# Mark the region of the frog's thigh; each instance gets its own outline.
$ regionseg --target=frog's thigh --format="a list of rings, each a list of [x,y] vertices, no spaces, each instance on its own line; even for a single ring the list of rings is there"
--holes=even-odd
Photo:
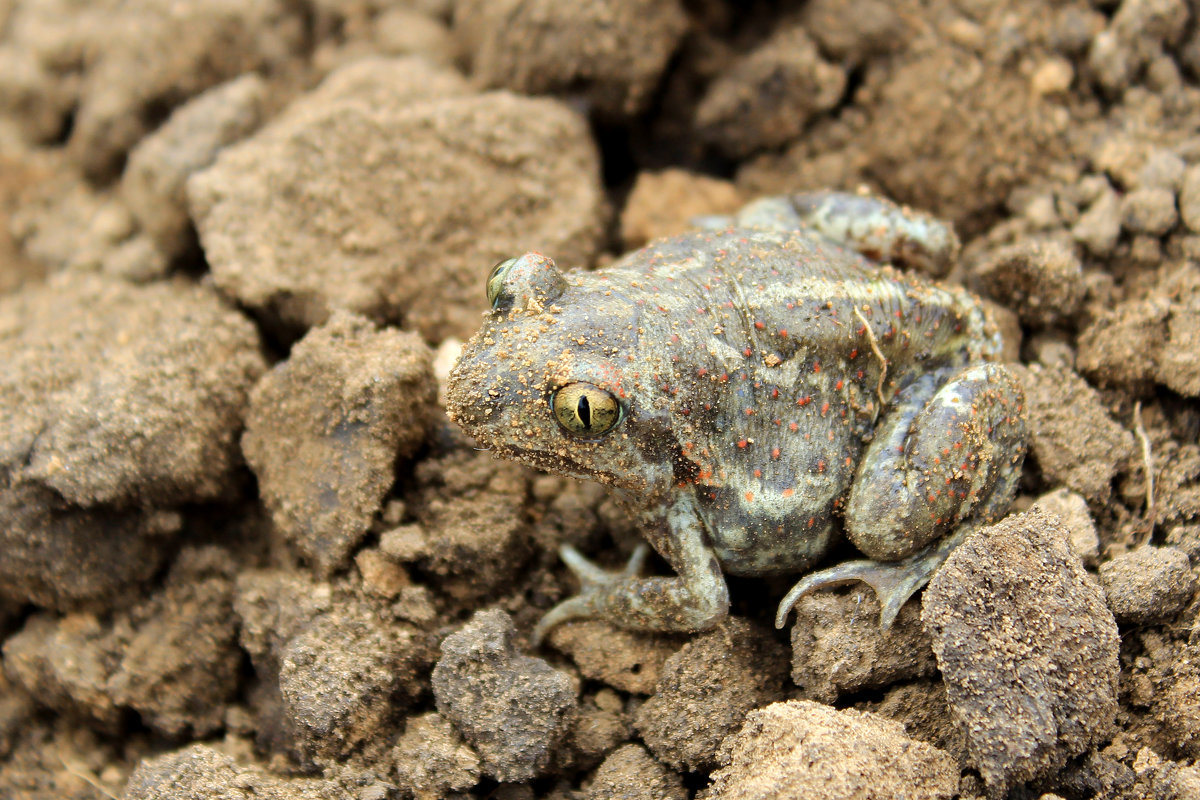
[[[947,376],[944,372],[924,376],[899,396],[864,453],[849,495],[845,520],[846,534],[860,551],[876,560],[892,561],[912,555],[968,518],[987,521],[1007,508],[1015,489],[1024,452],[1023,394],[1011,372],[999,364],[980,364]]]
[[[951,226],[935,217],[900,206],[883,197],[828,191],[793,194],[788,198],[796,219],[826,236],[874,260],[885,262],[903,263],[937,276],[945,275],[957,259],[960,243]]]

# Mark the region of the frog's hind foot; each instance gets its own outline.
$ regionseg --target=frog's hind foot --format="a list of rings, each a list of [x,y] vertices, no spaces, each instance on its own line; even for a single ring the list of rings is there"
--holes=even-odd
[[[643,543],[635,548],[624,568],[620,570],[609,570],[599,566],[584,556],[572,546],[564,544],[559,547],[560,558],[579,581],[581,586],[579,594],[560,603],[543,615],[532,632],[531,641],[534,647],[538,647],[551,629],[562,623],[573,620],[597,617],[603,606],[603,594],[608,587],[633,579],[640,575],[649,552],[648,546]]]
[[[866,583],[874,589],[881,607],[880,628],[885,631],[891,627],[904,604],[926,584],[951,553],[964,539],[973,526],[964,525],[951,534],[937,541],[917,554],[896,562],[882,562],[870,560],[855,560],[810,574],[797,583],[781,601],[777,611],[775,624],[780,630],[784,627],[791,610],[801,597],[819,589],[856,582]]]

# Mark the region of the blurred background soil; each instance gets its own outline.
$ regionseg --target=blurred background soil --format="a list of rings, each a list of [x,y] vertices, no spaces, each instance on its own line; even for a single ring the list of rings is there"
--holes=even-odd
[[[415,798],[1200,797],[1200,599],[1194,597],[1200,553],[1200,4],[1194,0],[593,0],[0,0],[0,798]],[[527,639],[537,617],[576,588],[555,554],[563,541],[615,566],[639,538],[601,489],[491,460],[448,424],[438,402],[441,381],[486,307],[483,280],[493,262],[534,249],[584,269],[760,195],[823,188],[875,191],[953,221],[966,246],[951,276],[989,301],[1027,395],[1033,443],[1013,517],[971,538],[884,635],[873,596],[858,588],[804,598],[788,632],[770,624],[788,580],[732,580],[733,616],[717,630],[694,637],[630,634],[593,621],[562,626],[539,651]]]

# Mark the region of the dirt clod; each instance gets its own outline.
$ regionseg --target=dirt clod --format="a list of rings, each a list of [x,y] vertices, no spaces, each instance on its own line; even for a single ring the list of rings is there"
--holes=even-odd
[[[1045,326],[1073,314],[1084,295],[1081,262],[1070,243],[1057,239],[1030,239],[1020,244],[1011,245],[990,253],[973,271],[988,295],[1010,307],[1017,308],[1022,321],[1035,326]]]
[[[125,153],[160,120],[163,111],[203,90],[241,74],[278,65],[299,53],[304,41],[302,14],[283,0],[159,0],[80,7],[70,2],[23,0],[12,5],[12,36],[0,50],[18,68],[0,71],[0,108],[20,121],[30,137],[44,142],[69,130],[68,148],[90,179],[106,182],[120,169]]]
[[[693,770],[713,767],[721,741],[740,726],[750,710],[781,698],[788,663],[785,651],[768,633],[743,619],[730,617],[713,631],[694,638],[666,661],[654,695],[640,707],[635,717],[635,726],[649,748],[659,760],[676,770]]]
[[[670,169],[660,172],[640,172],[625,204],[620,220],[622,246],[627,250],[636,249],[651,240],[684,232],[689,228],[693,218],[704,215],[733,213],[743,204],[743,200],[734,186],[729,182],[677,169]]]
[[[615,750],[596,770],[586,794],[587,800],[686,800],[688,794],[679,775],[672,772],[659,763],[640,745],[630,744]]]
[[[318,764],[335,763],[366,741],[380,747],[380,731],[392,723],[415,693],[416,678],[428,659],[421,635],[381,619],[369,608],[353,603],[340,603],[289,640],[280,653],[279,686],[287,719],[302,750]]]
[[[314,566],[321,577],[341,568],[370,525],[394,479],[395,461],[413,454],[432,423],[436,393],[431,352],[415,335],[394,330],[380,331],[367,319],[341,311],[312,331],[294,347],[288,359],[265,376],[252,393],[243,448],[276,526]]]
[[[524,98],[502,92],[456,96],[442,92],[436,76],[406,60],[402,69],[376,71],[374,83],[359,80],[335,83],[338,92],[315,90],[250,138],[222,152],[213,166],[190,179],[188,190],[192,212],[217,286],[291,330],[322,323],[335,308],[348,309],[384,322],[400,319],[434,343],[451,334],[465,339],[472,333],[485,306],[483,286],[487,265],[533,248],[553,254],[566,265],[591,262],[601,233],[602,209],[597,155],[582,118],[554,100]]]
[[[442,641],[442,657],[433,670],[433,689],[439,712],[450,720],[481,757],[481,772],[500,781],[525,781],[543,772],[549,764],[555,745],[568,733],[577,712],[576,690],[569,676],[555,669],[541,659],[520,655],[513,642],[515,631],[511,618],[499,610],[478,612],[468,624]]]
[[[826,61],[804,26],[784,26],[761,45],[732,64],[728,71],[711,84],[696,110],[696,125],[701,135],[731,157],[742,157],[761,150],[786,144],[803,132],[813,117],[833,108],[841,98],[847,83],[846,73],[841,66]]]
[[[1068,545],[1068,532],[1058,518],[1038,509],[1011,517],[970,535],[932,579],[924,594],[922,617],[947,686],[950,703],[966,734],[970,757],[995,795],[1014,785],[1052,772],[1110,735],[1117,706],[1118,632],[1101,590]]]
[[[742,728],[727,740],[722,751],[727,765],[713,773],[712,785],[698,796],[704,800],[752,800],[782,797],[862,798],[871,800],[903,796],[950,799],[958,790],[958,769],[952,759],[942,751],[906,736],[902,725],[873,714],[849,710],[838,710],[810,701],[791,701],[772,704],[749,713]]]
[[[303,778],[287,780],[275,777],[258,768],[238,766],[232,757],[207,745],[197,744],[177,751],[144,761],[131,776],[125,788],[123,800],[187,800],[191,798],[221,798],[225,800],[351,800],[355,796],[333,782]]]
[[[417,800],[431,800],[444,796],[449,791],[465,791],[474,786],[480,778],[480,760],[478,755],[464,743],[452,724],[438,713],[432,712],[416,717],[410,718],[404,732],[393,751],[397,779],[401,789],[410,793]]]
[[[78,506],[143,504],[154,506],[213,499],[229,493],[236,484],[240,457],[236,444],[251,385],[264,369],[258,336],[251,323],[206,289],[170,282],[143,287],[85,276],[64,276],[58,282],[0,299],[0,359],[7,367],[0,375],[0,469],[7,485],[20,482],[44,486]]]
[[[18,605],[27,603],[62,611],[84,606],[95,609],[119,604],[134,587],[150,578],[165,557],[172,536],[180,530],[182,518],[174,512],[116,511],[108,508],[82,509],[69,505],[50,489],[26,484],[0,489],[0,551],[0,596]]]
[[[163,125],[140,142],[131,152],[121,183],[121,194],[130,211],[161,252],[171,257],[181,255],[194,241],[195,234],[187,210],[185,186],[190,175],[210,165],[220,149],[248,135],[260,125],[265,112],[267,85],[259,76],[250,73],[209,90],[177,109]]]
[[[622,117],[634,114],[649,102],[661,75],[687,28],[687,19],[678,0],[607,0],[582,4],[561,3],[552,0],[461,0],[455,4],[454,27],[463,45],[474,79],[484,87],[509,89],[528,94],[559,94],[579,97],[603,116]]]
[[[560,626],[552,630],[549,639],[554,647],[568,654],[585,677],[603,682],[619,690],[639,694],[650,694],[654,692],[668,658],[678,650],[685,640],[681,637],[627,632],[598,621],[580,621]]]
[[[1057,489],[1038,498],[1034,505],[1049,513],[1057,516],[1068,531],[1069,543],[1072,549],[1087,566],[1094,567],[1100,562],[1099,541],[1095,525],[1084,498],[1076,493],[1066,489]]]
[[[75,614],[60,618],[38,614],[4,644],[5,669],[15,682],[59,710],[92,719],[112,729],[132,710],[137,712],[145,724],[168,737],[211,734],[222,725],[226,701],[233,695],[240,656],[235,646],[235,633],[230,611],[232,597],[231,564],[225,552],[190,551],[176,562],[164,590],[108,621],[89,614]]]
[[[1132,434],[1113,420],[1104,407],[1097,392],[1069,367],[1014,366],[1027,399],[1031,434],[1030,453],[1046,479],[1053,484],[1064,485],[1092,502],[1102,502],[1110,496],[1112,479],[1118,466],[1133,455],[1135,446]]]
[[[791,629],[792,659],[792,681],[803,690],[805,698],[831,703],[841,694],[890,685],[902,680],[932,675],[936,669],[929,640],[920,624],[919,604],[907,603],[890,629],[883,631],[879,624],[879,604],[871,589],[860,588],[848,594],[815,593],[802,598],[795,606],[796,617]]]
[[[1099,566],[1099,578],[1108,599],[1109,606],[1119,622],[1128,625],[1153,624],[1169,620],[1179,613],[1191,598],[1195,588],[1195,579],[1187,555],[1182,551],[1169,547],[1144,546],[1115,557]]]

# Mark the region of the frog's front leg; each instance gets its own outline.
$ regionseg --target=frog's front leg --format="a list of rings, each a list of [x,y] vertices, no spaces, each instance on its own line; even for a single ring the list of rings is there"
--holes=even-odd
[[[791,589],[778,608],[776,623],[781,628],[796,600],[817,588],[863,580],[875,589],[881,604],[881,626],[888,628],[907,599],[922,587],[973,527],[993,521],[1007,510],[1016,488],[1025,451],[1024,395],[1011,372],[999,364],[983,364],[959,371],[947,380],[946,370],[924,375],[899,394],[862,458],[846,506],[845,531],[855,546],[872,560],[852,561],[808,576]]]
[[[637,548],[627,567],[620,571],[607,571],[593,564],[572,548],[565,546],[560,550],[564,561],[581,582],[580,594],[560,603],[543,616],[535,628],[532,637],[536,647],[549,630],[561,623],[576,619],[602,619],[629,630],[676,632],[694,632],[711,628],[727,615],[729,606],[728,590],[718,561],[710,545],[690,492],[675,492],[666,513],[643,520],[645,537],[676,572],[678,577],[642,577],[638,575],[646,548]]]

